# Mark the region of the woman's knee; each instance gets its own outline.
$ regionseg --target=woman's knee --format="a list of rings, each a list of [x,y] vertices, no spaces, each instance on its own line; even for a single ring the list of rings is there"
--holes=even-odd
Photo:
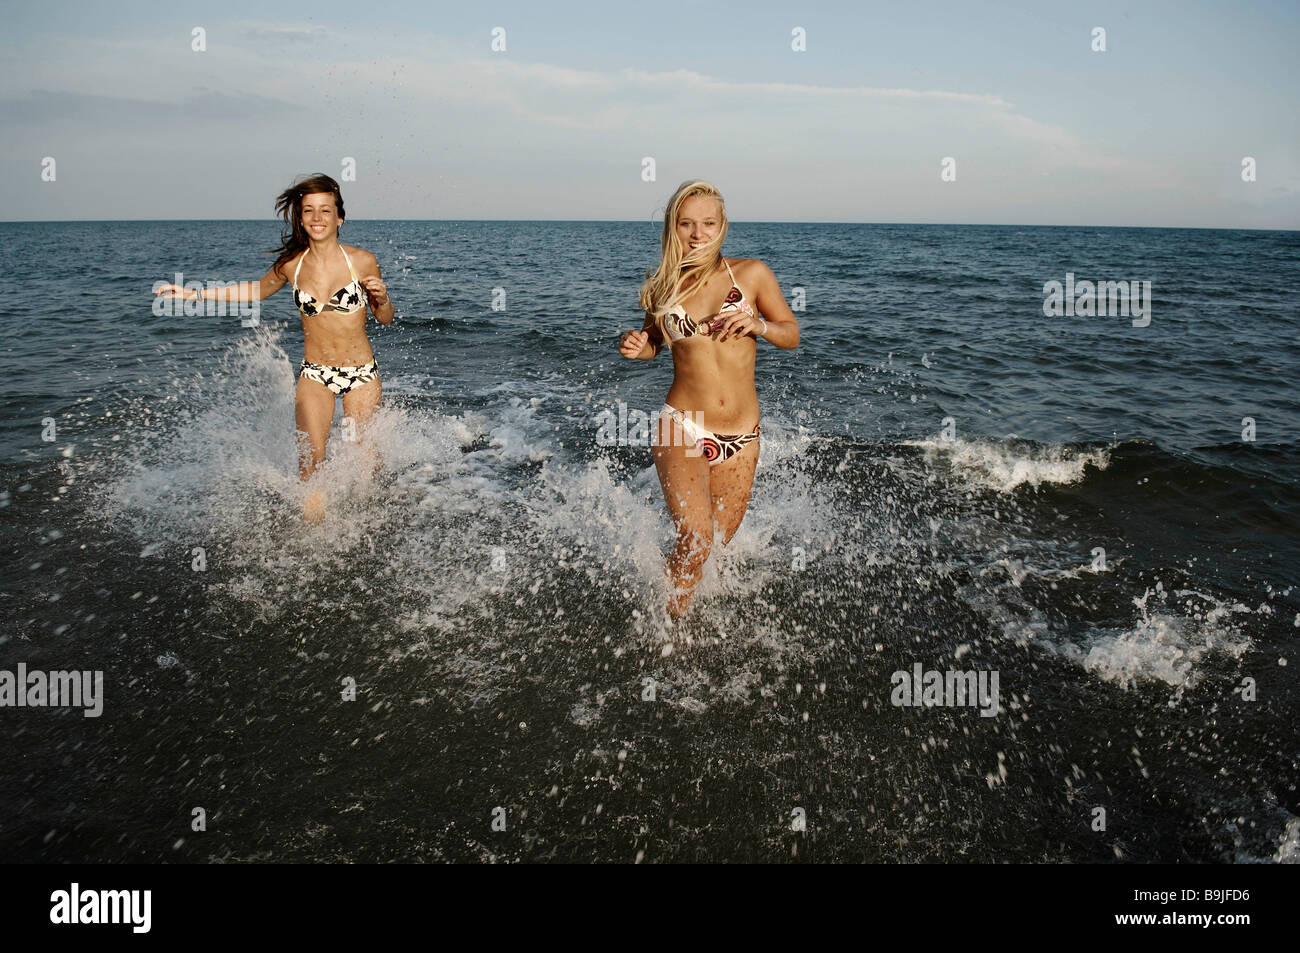
[[[307,469],[315,469],[324,459],[326,452],[325,441],[329,433],[318,435],[303,429],[297,429],[296,434],[297,445],[300,468]]]
[[[706,525],[701,521],[693,520],[684,522],[678,525],[677,534],[677,550],[687,558],[703,562],[707,557],[713,541],[713,525]]]

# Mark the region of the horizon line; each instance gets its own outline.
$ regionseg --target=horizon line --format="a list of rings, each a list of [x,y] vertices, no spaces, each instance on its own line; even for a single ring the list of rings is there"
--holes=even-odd
[[[1299,228],[1248,226],[1198,225],[1107,225],[1091,223],[1085,224],[1034,224],[1007,222],[968,223],[934,222],[755,220],[731,219],[728,224],[839,225],[848,225],[997,228],[1096,228],[1296,232]],[[380,223],[427,222],[450,223],[505,223],[598,224],[632,224],[662,227],[662,220],[592,219],[516,219],[498,218],[476,219],[406,218],[354,218],[346,221]],[[49,219],[39,220],[17,219],[0,219],[0,225],[19,224],[103,224],[148,223],[170,224],[208,222],[281,222],[278,217],[264,218],[120,219]]]

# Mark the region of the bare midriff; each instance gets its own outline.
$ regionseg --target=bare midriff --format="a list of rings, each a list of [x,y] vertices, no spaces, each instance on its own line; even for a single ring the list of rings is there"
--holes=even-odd
[[[749,431],[759,419],[759,404],[754,380],[756,341],[750,335],[720,343],[708,335],[697,335],[677,341],[671,348],[674,362],[674,380],[665,401],[678,410],[700,412],[703,416],[696,421],[714,433],[737,433]]]
[[[311,363],[335,366],[357,366],[366,364],[373,359],[373,352],[365,332],[366,312],[365,307],[353,312],[343,312],[328,310],[313,316],[302,315],[304,338],[304,359]]]

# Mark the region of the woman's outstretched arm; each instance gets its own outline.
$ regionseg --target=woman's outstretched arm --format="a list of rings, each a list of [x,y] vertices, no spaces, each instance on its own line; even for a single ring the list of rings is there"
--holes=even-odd
[[[197,290],[174,284],[165,284],[155,287],[154,294],[186,300],[213,300],[235,302],[250,302],[263,300],[273,294],[286,284],[287,280],[273,268],[266,273],[258,282],[244,281],[235,282],[227,286],[213,287]]]

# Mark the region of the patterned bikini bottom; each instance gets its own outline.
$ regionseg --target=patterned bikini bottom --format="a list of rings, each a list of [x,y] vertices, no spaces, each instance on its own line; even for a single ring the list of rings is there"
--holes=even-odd
[[[692,440],[702,456],[713,466],[732,457],[750,443],[758,438],[761,432],[761,424],[757,424],[752,432],[740,434],[717,434],[696,423],[681,411],[665,403],[662,413],[678,421],[687,439]]]
[[[379,378],[377,362],[373,359],[366,364],[357,366],[328,366],[302,361],[299,377],[314,381],[324,385],[336,395],[341,396],[356,387]]]

